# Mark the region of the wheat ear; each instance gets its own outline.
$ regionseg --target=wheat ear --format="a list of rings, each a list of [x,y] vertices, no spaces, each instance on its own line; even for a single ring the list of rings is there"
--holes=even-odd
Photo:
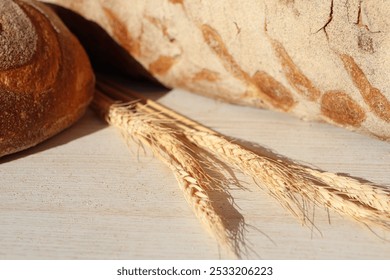
[[[150,113],[157,112],[175,120],[175,130],[182,130],[188,139],[197,145],[210,151],[228,163],[235,166],[245,173],[261,182],[274,197],[285,207],[297,215],[304,214],[305,208],[301,207],[297,195],[312,202],[331,208],[342,214],[346,214],[360,222],[378,224],[389,228],[390,193],[388,189],[367,183],[361,183],[357,180],[347,177],[312,169],[296,164],[292,164],[273,159],[266,156],[257,154],[238,144],[232,143],[220,134],[161,105],[148,99],[142,99],[142,103],[150,105],[143,108]],[[111,88],[110,91],[122,98],[127,98],[121,92]],[[127,90],[126,93],[139,98],[143,98]],[[114,83],[114,88],[122,89]]]
[[[358,221],[368,224],[375,224],[390,228],[390,212],[383,210],[386,203],[374,202],[379,199],[387,202],[390,196],[380,197],[370,197],[366,194],[362,195],[354,195],[349,193],[352,184],[355,190],[358,186],[365,190],[368,189],[372,195],[374,189],[376,194],[380,190],[375,190],[375,186],[365,184],[361,184],[357,181],[343,177],[334,174],[325,176],[321,173],[307,168],[304,169],[297,165],[275,160],[265,156],[261,156],[245,148],[238,144],[233,143],[219,136],[213,135],[206,132],[200,132],[186,128],[187,136],[195,143],[214,152],[226,162],[235,166],[248,175],[259,180],[262,185],[287,208],[291,210],[299,206],[299,202],[295,199],[296,195],[315,203],[335,210],[341,214],[346,214]],[[373,205],[367,205],[356,198],[364,198],[367,203],[371,203]],[[350,184],[343,189],[340,182]],[[375,206],[379,206],[378,210]],[[303,208],[299,208],[302,212]],[[295,211],[292,212],[299,214]]]
[[[199,164],[192,154],[179,132],[171,130],[157,115],[150,114],[146,114],[136,108],[137,103],[123,104],[116,104],[106,96],[98,91],[95,94],[93,106],[103,115],[109,124],[119,129],[128,144],[135,138],[152,149],[155,155],[161,159],[173,172],[183,193],[186,200],[196,216],[205,227],[211,235],[217,239],[220,245],[228,247],[233,253],[237,254],[237,245],[226,228],[223,221],[214,209],[207,191],[213,190],[213,179],[209,177]]]
[[[328,172],[324,172],[308,168],[301,167],[298,169],[303,169],[303,172],[311,175],[318,179],[325,184],[342,193],[357,201],[359,201],[363,204],[383,212],[386,213],[390,213],[390,190],[386,188],[368,183],[363,183],[356,179],[339,175],[332,173]]]

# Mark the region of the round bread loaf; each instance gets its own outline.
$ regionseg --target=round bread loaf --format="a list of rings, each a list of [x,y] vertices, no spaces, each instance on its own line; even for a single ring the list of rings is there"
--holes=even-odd
[[[0,0],[0,7],[0,148],[0,157],[12,153],[31,147],[61,131],[71,125],[82,116],[92,98],[94,86],[94,76],[87,55],[77,40],[67,29],[53,12],[45,6],[35,1],[27,0]]]

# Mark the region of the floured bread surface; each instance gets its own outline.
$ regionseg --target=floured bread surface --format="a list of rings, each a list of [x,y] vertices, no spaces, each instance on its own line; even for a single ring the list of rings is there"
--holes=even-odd
[[[373,135],[385,140],[390,140],[390,84],[388,76],[390,72],[390,7],[388,0],[279,0],[275,1],[259,0],[240,1],[230,0],[201,1],[183,0],[179,1],[167,0],[102,1],[89,0],[77,1],[49,0],[71,9],[102,26],[112,37],[160,81],[170,87],[178,87],[231,102],[278,110],[291,113],[305,119],[322,120],[353,130]]]
[[[0,156],[19,151],[37,144],[62,130],[72,124],[82,115],[91,99],[94,85],[94,77],[87,57],[77,40],[66,28],[51,10],[38,2],[26,0],[20,1],[2,0],[0,4],[1,11],[0,22]]]
[[[10,0],[2,0],[0,3],[0,27],[0,70],[6,70],[10,68],[14,68],[23,65],[33,58],[32,57],[36,51],[37,43],[37,35],[31,21],[17,4]],[[7,11],[9,12],[2,12]]]

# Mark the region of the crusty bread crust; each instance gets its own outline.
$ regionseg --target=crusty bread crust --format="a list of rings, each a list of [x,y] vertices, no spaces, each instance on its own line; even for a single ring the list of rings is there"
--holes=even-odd
[[[29,0],[2,0],[0,4],[0,68],[0,156],[2,156],[22,150],[37,144],[68,127],[81,117],[92,98],[94,86],[94,76],[87,56],[76,38],[70,33],[53,12],[42,4]]]

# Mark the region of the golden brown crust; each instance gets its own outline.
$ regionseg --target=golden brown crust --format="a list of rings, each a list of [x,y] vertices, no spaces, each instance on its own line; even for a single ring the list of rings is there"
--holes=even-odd
[[[59,132],[75,122],[84,112],[92,97],[94,85],[94,78],[89,61],[79,42],[74,37],[58,19],[53,12],[41,4],[30,0],[16,1],[4,0],[4,7],[14,7],[3,11],[6,16],[0,17],[2,28],[12,28],[21,32],[25,32],[21,28],[27,24],[32,27],[36,47],[33,54],[21,64],[19,59],[9,60],[7,67],[0,68],[0,156],[16,152],[33,146]],[[14,48],[25,43],[24,41],[0,41],[0,57],[6,54],[6,51],[10,46]],[[18,26],[18,21],[10,22],[10,18],[19,19],[24,22]],[[31,49],[17,50],[25,52],[23,57],[27,57]],[[15,16],[15,11],[19,12]],[[11,61],[15,65],[10,65]]]
[[[271,76],[265,72],[261,71],[257,71],[252,78],[253,81],[256,85],[259,90],[265,94],[270,97],[270,101],[273,106],[280,109],[284,111],[288,111],[294,106],[295,102],[293,97],[289,90]]]
[[[283,45],[279,42],[271,39],[271,42],[276,53],[278,58],[279,58],[282,66],[283,71],[287,79],[290,84],[299,94],[303,96],[309,100],[314,101],[318,99],[321,94],[319,90],[314,86],[310,79],[306,77],[304,73],[297,67],[285,49]]]
[[[175,58],[166,56],[160,56],[158,59],[149,65],[149,71],[154,75],[163,75],[168,72],[175,62]]]
[[[343,92],[339,91],[330,91],[325,93],[322,97],[321,104],[321,110],[324,116],[328,118],[338,124],[354,127],[359,127],[366,117],[366,115],[361,107],[350,96]]]
[[[351,56],[345,54],[340,56],[344,64],[345,68],[348,72],[354,83],[356,85],[365,101],[368,104],[375,115],[387,122],[390,122],[390,101],[383,95],[379,89],[373,87],[362,70]]]

